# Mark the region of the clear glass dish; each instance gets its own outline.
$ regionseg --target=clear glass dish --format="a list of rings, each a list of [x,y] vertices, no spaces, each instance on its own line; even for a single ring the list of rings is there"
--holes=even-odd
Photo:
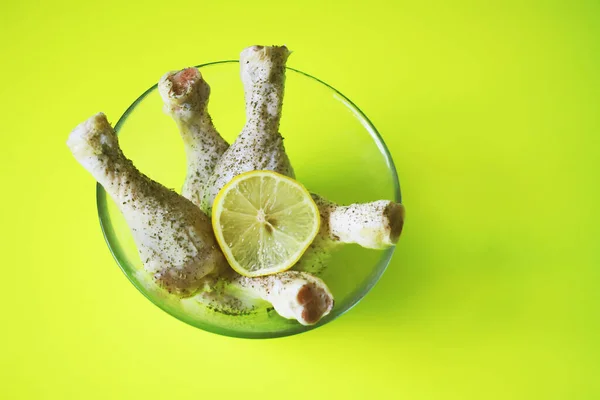
[[[280,130],[285,138],[285,147],[296,173],[296,178],[310,190],[340,204],[389,199],[401,202],[400,186],[393,161],[385,144],[373,124],[348,98],[324,82],[298,70],[287,68],[287,74],[283,113]],[[303,326],[296,322],[279,317],[266,303],[247,315],[226,315],[209,309],[193,298],[182,300],[168,294],[155,286],[141,268],[141,263],[129,229],[115,204],[99,184],[97,190],[97,204],[100,222],[107,243],[117,263],[136,288],[158,307],[182,321],[204,330],[228,336],[248,338],[268,338],[292,335],[316,328],[332,321],[357,304],[377,282],[385,270],[394,252],[394,248],[381,251],[364,249],[356,245],[347,245],[333,255],[328,267],[320,276],[327,283],[335,297],[335,306],[330,314],[314,326]],[[162,103],[155,84],[140,96],[125,112],[115,126],[124,152],[142,172],[169,187],[179,191],[185,177],[186,161],[182,142],[174,122],[162,112]],[[239,61],[221,61],[197,66],[211,87],[209,110],[221,135],[231,143],[245,122],[243,90],[239,79]]]

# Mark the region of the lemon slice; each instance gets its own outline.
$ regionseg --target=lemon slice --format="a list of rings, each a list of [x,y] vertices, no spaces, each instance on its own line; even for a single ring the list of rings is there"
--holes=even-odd
[[[298,182],[290,178],[271,171],[251,171],[235,177],[221,189],[214,201],[212,213],[212,224],[216,238],[231,267],[240,274],[251,277],[273,274],[287,270],[295,264],[316,236],[320,226],[320,218],[319,211],[309,192]]]

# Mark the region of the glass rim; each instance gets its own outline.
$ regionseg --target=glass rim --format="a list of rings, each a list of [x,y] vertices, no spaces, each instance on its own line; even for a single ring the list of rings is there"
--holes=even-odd
[[[131,275],[122,264],[121,260],[126,259],[120,246],[117,241],[114,246],[110,238],[114,231],[107,208],[107,194],[102,186],[97,182],[96,187],[96,199],[99,221],[105,241],[112,255],[120,269],[137,290],[156,306],[171,316],[193,327],[224,336],[249,339],[262,339],[284,337],[295,335],[313,330],[334,320],[346,313],[359,303],[381,278],[388,266],[396,246],[383,250],[373,274],[359,291],[348,299],[345,307],[335,310],[315,324],[310,326],[298,324],[290,329],[273,332],[241,332],[203,322],[199,323],[173,313],[159,301],[155,301],[143,285],[135,279]],[[394,201],[401,203],[402,199],[399,178],[390,152],[379,132],[371,121],[354,102],[332,86],[318,78],[297,69],[286,66],[286,70],[292,71],[317,82],[325,86],[336,94],[365,122],[367,126],[363,125],[377,145],[385,159],[388,169],[391,174],[394,187]],[[121,127],[140,102],[157,88],[159,84],[154,84],[140,95],[125,111],[114,126],[115,131],[118,135]],[[223,60],[196,65],[198,69],[210,66],[239,63],[239,60]]]

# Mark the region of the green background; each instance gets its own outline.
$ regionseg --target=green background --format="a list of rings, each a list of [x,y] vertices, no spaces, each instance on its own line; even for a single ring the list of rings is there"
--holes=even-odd
[[[7,398],[336,398],[474,399],[592,399],[600,397],[599,354],[598,190],[600,106],[600,5],[593,1],[435,2],[393,1],[288,3],[271,1],[237,2],[109,2],[97,4],[82,2],[3,2],[0,6],[1,85],[0,169],[3,186],[0,211],[2,255],[0,397]],[[115,121],[132,101],[166,71],[215,60],[235,58],[245,45],[283,43],[295,52],[289,64],[326,81],[355,101],[374,123],[390,148],[400,177],[407,214],[406,227],[390,267],[371,293],[352,311],[329,325],[299,336],[263,341],[232,339],[196,330],[160,311],[135,290],[115,264],[105,244],[97,220],[94,182],[71,158],[65,143],[68,133],[78,123],[101,109]]]

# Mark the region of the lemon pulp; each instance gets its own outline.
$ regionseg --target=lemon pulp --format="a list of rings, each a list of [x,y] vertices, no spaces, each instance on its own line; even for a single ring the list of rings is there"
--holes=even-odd
[[[242,275],[252,277],[266,275],[284,271],[292,267],[303,254],[317,234],[320,226],[319,211],[309,192],[297,181],[272,171],[252,171],[237,176],[221,189],[214,201],[212,215],[212,223],[216,238],[231,267]]]

